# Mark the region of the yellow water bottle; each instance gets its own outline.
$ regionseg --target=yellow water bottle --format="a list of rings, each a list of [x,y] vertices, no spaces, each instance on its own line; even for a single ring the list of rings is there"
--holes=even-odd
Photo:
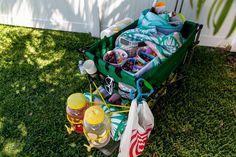
[[[84,133],[90,145],[89,146],[85,145],[88,149],[88,151],[90,151],[92,147],[99,148],[101,148],[107,145],[110,140],[110,120],[103,110],[100,106],[91,106],[85,111],[83,127],[84,131]]]

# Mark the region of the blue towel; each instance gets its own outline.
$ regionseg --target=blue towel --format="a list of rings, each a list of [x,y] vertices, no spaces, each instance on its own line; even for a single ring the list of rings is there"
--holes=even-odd
[[[176,16],[177,17],[171,17],[169,20],[171,21],[167,21],[165,17],[163,16],[167,14],[163,14],[159,15],[153,13],[148,10],[150,9],[147,9],[142,12],[140,18],[139,16],[138,26],[136,27],[143,29],[153,29],[153,28],[157,29],[157,31],[162,33],[166,35],[170,34],[174,32],[180,32],[183,26],[183,24],[181,20]]]

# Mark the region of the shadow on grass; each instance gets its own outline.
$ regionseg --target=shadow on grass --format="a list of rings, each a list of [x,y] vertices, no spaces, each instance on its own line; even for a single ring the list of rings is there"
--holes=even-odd
[[[187,77],[180,87],[177,94],[173,97],[171,92],[166,95],[163,100],[161,114],[155,119],[156,125],[149,141],[150,143],[146,149],[145,147],[145,156],[204,156],[234,156],[236,153],[236,107],[236,84],[234,80],[236,77],[235,68],[231,67],[227,61],[227,56],[231,54],[215,49],[202,47],[197,49],[195,52],[193,60],[187,73]]]
[[[0,76],[0,102],[1,106],[0,111],[0,155],[5,155],[9,156],[16,155],[27,155],[40,156],[43,154],[50,156],[64,154],[64,156],[71,156],[78,153],[86,155],[86,150],[81,148],[86,141],[78,135],[68,136],[64,127],[67,122],[65,116],[65,105],[66,99],[71,93],[84,91],[87,82],[84,78],[80,76],[77,70],[77,64],[80,56],[77,49],[94,41],[89,35],[85,34],[71,33],[51,31],[46,31],[33,29],[4,26],[0,26],[3,33],[1,35],[5,45],[0,50]]]
[[[84,78],[80,76],[77,70],[77,64],[81,55],[79,55],[77,49],[95,41],[89,35],[85,34],[71,33],[24,28],[18,27],[0,26],[1,32],[0,63],[0,145],[1,155],[14,156],[12,155],[27,156],[87,156],[89,155],[83,145],[87,141],[82,137],[75,134],[68,136],[64,127],[67,122],[65,115],[65,105],[66,99],[71,93],[83,91],[87,88],[87,82]],[[208,48],[198,48],[194,56],[193,61],[188,71],[187,78],[180,88],[178,94],[172,97],[170,92],[163,99],[161,114],[155,120],[156,124],[144,153],[143,156],[198,156],[207,155],[211,156],[218,155],[234,155],[236,146],[236,127],[235,84],[233,80],[235,74],[231,67],[227,65],[227,54],[218,52],[217,50]],[[103,156],[96,151],[89,154],[95,156]]]

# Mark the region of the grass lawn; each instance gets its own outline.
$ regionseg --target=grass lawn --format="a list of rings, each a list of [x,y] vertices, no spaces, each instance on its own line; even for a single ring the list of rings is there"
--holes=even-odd
[[[0,156],[98,156],[102,156],[101,152],[95,151],[88,153],[83,145],[86,141],[85,138],[75,134],[68,135],[63,124],[68,124],[65,115],[65,103],[67,98],[71,93],[84,91],[84,89],[88,89],[86,79],[80,76],[76,66],[81,55],[77,51],[78,48],[93,42],[96,40],[85,34],[61,32],[0,25],[0,139]],[[196,49],[192,62],[187,73],[187,77],[181,86],[176,95],[172,96],[171,91],[163,98],[160,112],[154,112],[155,120],[155,127],[151,135],[148,145],[145,149],[144,156],[236,156],[236,76],[235,53],[222,52],[221,50],[200,47]]]

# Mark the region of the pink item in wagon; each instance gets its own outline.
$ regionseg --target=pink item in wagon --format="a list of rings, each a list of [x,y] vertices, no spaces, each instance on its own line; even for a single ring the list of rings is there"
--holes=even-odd
[[[103,60],[117,67],[121,67],[122,63],[128,58],[128,55],[124,50],[120,49],[116,49],[106,52],[104,56],[103,55]]]

